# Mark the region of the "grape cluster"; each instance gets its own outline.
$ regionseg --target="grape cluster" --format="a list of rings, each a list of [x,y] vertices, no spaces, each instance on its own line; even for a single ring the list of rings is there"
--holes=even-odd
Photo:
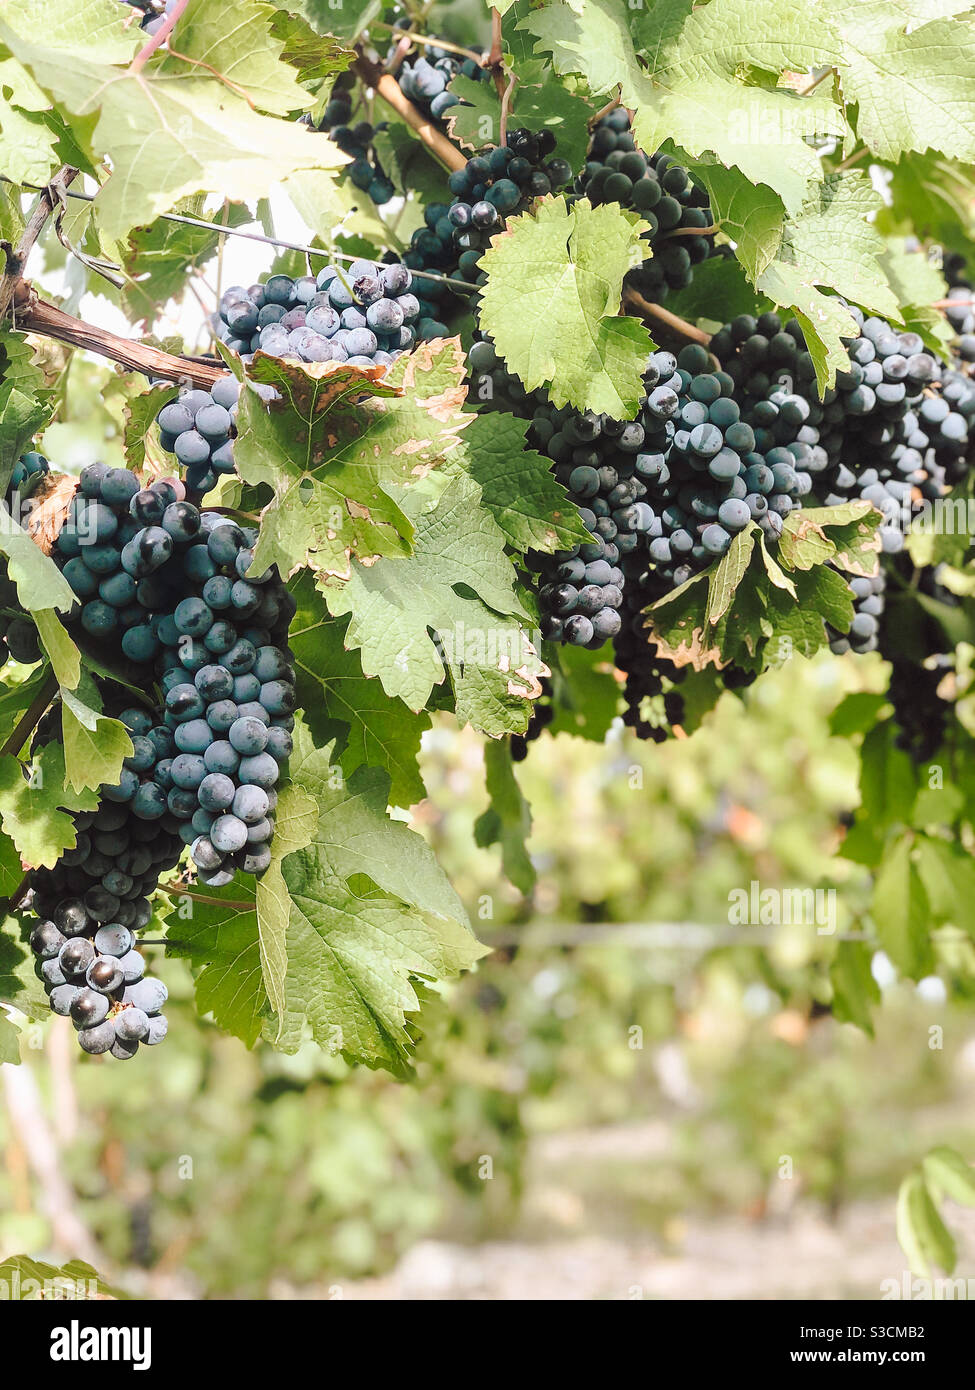
[[[232,285],[220,300],[218,335],[232,350],[246,356],[260,349],[279,358],[309,362],[347,362],[361,366],[388,365],[402,352],[412,347],[418,337],[428,337],[417,297],[411,292],[412,274],[406,265],[395,263],[382,266],[361,258],[344,267],[330,263],[316,275],[293,278],[279,273],[247,288]]]
[[[605,415],[553,407],[542,388],[529,394],[507,370],[486,338],[472,346],[468,360],[476,381],[474,395],[496,409],[510,410],[530,419],[528,442],[552,460],[553,471],[579,509],[579,514],[591,535],[591,541],[553,555],[530,552],[525,561],[537,575],[543,637],[596,649],[620,631],[623,588],[621,557],[636,549],[655,524],[654,513],[644,500],[648,489],[637,473],[639,453],[646,435],[641,422],[615,422]],[[657,371],[657,357],[673,359],[660,354],[650,359],[648,371]]]
[[[854,616],[848,633],[840,633],[827,625],[831,650],[836,654],[843,654],[849,651],[861,654],[876,650],[879,645],[880,622],[884,614],[887,577],[885,569],[880,568],[875,576],[855,576],[847,581],[854,601]]]
[[[197,389],[181,389],[178,399],[164,406],[157,417],[161,447],[174,455],[185,468],[185,483],[189,492],[204,494],[214,487],[220,474],[231,474],[235,468],[232,440],[234,436],[240,385],[229,373],[208,391]]]
[[[0,667],[10,657],[19,662],[31,665],[40,658],[41,652],[36,627],[26,616],[21,616],[21,607],[16,586],[8,576],[6,560],[0,557]],[[5,498],[6,506],[16,521],[22,522],[22,514],[31,495],[49,472],[49,461],[39,453],[31,451],[21,456],[14,465]]]
[[[256,577],[251,572],[256,533],[181,499],[179,480],[155,482],[143,490],[134,474],[93,464],[86,468],[53,552],[80,603],[76,623],[95,643],[119,642],[124,656],[149,678],[158,674],[165,704],[156,733],[140,730],[117,786],[102,791],[138,820],[157,821],[187,845],[203,881],[216,887],[229,883],[236,868],[259,875],[268,865],[279,769],[290,753],[295,699],[294,674],[285,638],[295,605],[273,570]]]
[[[76,847],[63,853],[54,869],[40,868],[31,874],[31,906],[39,921],[30,934],[30,944],[53,1011],[73,1019],[81,1048],[90,1053],[109,1053],[123,1061],[135,1055],[141,1043],[156,1044],[166,1036],[167,1022],[161,1011],[168,995],[163,982],[144,978],[146,960],[136,946],[136,932],[148,924],[152,914],[149,898],[158,885],[159,875],[176,866],[184,847],[171,819],[143,818],[130,805],[119,802],[106,790],[98,810],[74,815]],[[156,723],[142,707],[122,710],[117,715],[132,733],[134,742],[147,741],[163,749],[173,740],[169,729]]]
[[[353,105],[351,92],[343,88],[334,90],[324,110],[320,124],[315,129],[327,131],[330,138],[352,161],[344,170],[355,187],[366,193],[374,204],[381,207],[395,195],[395,188],[382,166],[372,147],[376,130],[384,127],[374,127],[368,120],[352,124]],[[311,118],[307,115],[304,122],[311,124]]]
[[[404,95],[425,114],[440,122],[450,108],[461,103],[461,99],[447,90],[449,82],[459,74],[478,82],[484,73],[482,67],[472,59],[463,59],[435,46],[426,49],[427,56],[420,54],[408,55],[396,73],[396,79]],[[410,20],[399,21],[399,27],[409,28]],[[395,46],[390,49],[388,58],[395,52]]]
[[[415,272],[418,290],[429,302],[442,299],[447,287],[420,272],[429,269],[476,284],[480,279],[479,261],[492,236],[504,226],[504,218],[525,211],[535,199],[565,187],[573,176],[568,162],[553,156],[557,142],[551,131],[535,133],[520,129],[508,132],[505,144],[474,155],[463,168],[450,173],[447,185],[454,196],[450,205],[432,204],[425,209],[425,226],[416,230],[403,260]]]
[[[951,302],[945,308],[946,317],[957,335],[957,350],[961,359],[968,363],[975,362],[975,291],[965,272],[965,257],[955,252],[945,257],[943,269],[949,286],[948,298]]]
[[[681,725],[684,717],[684,702],[678,687],[686,678],[687,671],[659,654],[644,628],[643,609],[658,596],[659,580],[645,567],[640,571],[634,555],[627,566],[622,629],[613,642],[615,666],[625,674],[623,723],[641,739],[660,743],[666,740],[675,725]]]
[[[879,532],[885,554],[901,551],[915,496],[934,501],[966,472],[970,420],[975,414],[975,389],[964,374],[949,370],[925,349],[918,334],[897,331],[882,319],[865,316],[854,307],[858,336],[844,341],[850,355],[850,367],[837,373],[836,385],[819,401],[814,384],[815,370],[798,324],[771,313],[756,319],[745,314],[715,335],[710,344],[735,384],[747,418],[751,418],[761,397],[785,382],[805,420],[796,440],[804,446],[805,469],[814,477],[813,491],[819,505],[838,505],[855,497],[869,501],[885,516]]]
[[[576,192],[596,206],[610,202],[635,211],[651,227],[645,235],[652,249],[652,257],[628,275],[626,283],[651,302],[663,302],[670,292],[685,288],[693,279],[693,267],[713,254],[713,236],[704,233],[713,223],[708,194],[693,182],[687,170],[671,156],[660,153],[649,157],[637,148],[626,109],[618,107],[603,117],[595,126],[585,166],[575,183]]]

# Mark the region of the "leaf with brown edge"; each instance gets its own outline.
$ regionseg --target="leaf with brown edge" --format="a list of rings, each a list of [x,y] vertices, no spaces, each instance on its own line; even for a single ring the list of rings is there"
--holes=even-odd
[[[55,541],[65,522],[70,505],[78,486],[77,478],[50,472],[44,477],[30,500],[30,511],[25,520],[24,528],[35,543],[45,554],[50,555]]]
[[[353,558],[367,565],[382,556],[405,557],[413,550],[413,524],[396,490],[427,475],[458,450],[462,433],[474,417],[463,412],[465,360],[458,339],[440,339],[401,356],[390,368],[356,368],[341,364],[300,365],[257,354],[247,373],[252,381],[273,385],[280,396],[266,407],[252,388],[241,393],[235,456],[244,483],[269,485],[275,496],[264,510],[256,558],[260,569],[275,564],[286,578],[305,565],[326,577],[348,579]]]

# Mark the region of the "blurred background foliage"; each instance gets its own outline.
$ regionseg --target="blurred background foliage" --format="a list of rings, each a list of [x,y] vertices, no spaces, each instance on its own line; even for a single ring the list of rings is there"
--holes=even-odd
[[[503,1240],[526,1246],[590,1236],[644,1245],[660,1261],[680,1257],[690,1223],[735,1220],[745,1233],[809,1210],[827,1227],[857,1202],[883,1201],[889,1239],[898,1180],[936,1142],[972,1151],[975,1123],[966,1101],[975,1067],[975,1030],[950,1001],[967,977],[902,984],[880,955],[873,970],[885,993],[873,1039],[831,1015],[829,969],[837,941],[810,928],[730,926],[729,888],[810,885],[837,889],[839,935],[862,930],[870,878],[836,854],[857,796],[857,748],[829,733],[829,715],[851,690],[883,690],[882,663],[825,656],[768,673],[741,697],[727,693],[694,739],[639,745],[615,725],[603,744],[544,734],[517,771],[535,818],[530,845],[539,880],[529,901],[502,879],[497,849],[476,849],[472,827],[486,805],[480,744],[443,722],[428,734],[422,764],[430,799],[413,809],[411,820],[435,845],[493,955],[428,1005],[414,1080],[403,1084],[309,1049],[289,1058],[243,1047],[193,1016],[190,978],[179,961],[161,965],[174,999],[166,1056],[149,1055],[138,1073],[80,1058],[50,1024],[27,1030],[26,1060],[40,1087],[38,1103],[106,1272],[131,1289],[169,1296],[273,1296],[330,1290],[385,1271],[424,1238],[463,1244]],[[0,1109],[0,1257],[21,1249],[58,1252],[58,1213],[42,1209],[9,1107]],[[975,1256],[961,1241],[960,1275]]]

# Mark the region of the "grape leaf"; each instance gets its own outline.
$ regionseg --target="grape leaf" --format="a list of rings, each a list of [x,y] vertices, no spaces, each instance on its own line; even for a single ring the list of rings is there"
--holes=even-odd
[[[791,310],[802,325],[821,389],[834,384],[836,370],[844,368],[849,360],[841,339],[856,336],[855,322],[836,295],[843,295],[851,301],[877,313],[898,318],[900,310],[880,265],[885,243],[868,219],[881,203],[867,176],[857,172],[827,179],[794,219],[786,222],[783,243],[777,255],[756,280],[756,287],[776,303]],[[832,294],[824,295],[817,286],[826,286]]]
[[[61,688],[61,712],[66,784],[78,792],[106,784],[111,786],[118,783],[124,759],[132,754],[133,748],[130,736],[124,725],[94,709],[70,690]]]
[[[908,330],[919,334],[930,351],[945,359],[949,358],[955,332],[941,312],[932,306],[947,296],[947,285],[941,270],[922,249],[909,249],[906,240],[888,241],[881,264],[899,306],[897,320]]]
[[[74,847],[76,840],[74,824],[67,810],[95,810],[98,805],[98,795],[86,789],[76,793],[65,788],[64,750],[54,742],[44,745],[27,770],[16,758],[8,755],[0,757],[0,822],[28,867],[53,867],[63,850]]]
[[[531,813],[514,773],[509,743],[505,740],[487,742],[484,749],[486,783],[490,804],[474,824],[475,844],[484,848],[500,844],[503,871],[514,886],[525,895],[532,893],[535,882],[535,871],[525,844],[531,830]]]
[[[224,82],[181,64],[178,71],[151,66],[136,74],[89,55],[85,33],[79,28],[69,63],[41,26],[31,23],[32,40],[13,30],[5,7],[0,25],[0,38],[60,108],[73,114],[72,131],[90,160],[97,162],[107,151],[113,170],[96,195],[94,207],[105,236],[119,241],[135,226],[144,225],[188,196],[201,191],[218,193],[233,202],[266,196],[272,185],[302,171],[336,170],[348,159],[324,136],[295,123],[260,114]]]
[[[290,65],[282,60],[284,41],[272,35],[269,25],[273,12],[271,6],[258,0],[235,0],[231,23],[223,7],[214,7],[209,0],[189,0],[167,55],[162,58],[157,70],[163,76],[185,76],[188,62],[198,68],[208,67],[221,74],[228,88],[238,93],[259,109],[277,115],[306,110],[313,104],[313,98],[299,83]]]
[[[103,1280],[91,1266],[80,1260],[72,1260],[59,1267],[24,1255],[13,1255],[0,1262],[0,1279],[10,1298],[20,1301],[66,1298],[75,1299],[122,1299],[127,1296]]]
[[[215,254],[221,239],[219,232],[159,218],[147,226],[137,227],[130,233],[124,267],[129,278],[122,292],[122,302],[128,317],[136,326],[153,323],[160,315],[160,305],[184,295],[191,275],[207,264]],[[222,226],[236,227],[252,219],[245,205],[233,204],[214,214],[207,215],[205,197],[199,194],[175,205],[173,212]]]
[[[719,165],[702,161],[693,165],[693,172],[708,191],[714,221],[735,244],[735,256],[754,282],[772,261],[782,244],[784,229],[785,209],[780,197],[764,185],[756,186],[747,181],[737,169],[724,169]],[[694,279],[711,265],[727,266],[729,261],[713,260],[694,270]],[[723,321],[727,321],[733,314],[725,314]]]
[[[872,902],[872,914],[879,942],[899,971],[909,978],[918,980],[934,970],[934,958],[930,937],[930,907],[921,878],[912,860],[912,836],[901,836],[889,844],[875,875]]]
[[[257,354],[249,371],[253,379],[274,384],[283,397],[267,409],[252,390],[242,393],[235,455],[241,478],[249,484],[267,483],[276,495],[263,513],[256,562],[261,569],[275,563],[286,578],[303,565],[338,576],[348,575],[350,553],[362,558],[409,553],[412,525],[390,486],[424,474],[458,446],[459,433],[473,418],[462,414],[464,360],[457,340],[437,340],[401,357],[388,372],[325,364],[317,370]]]
[[[263,976],[253,888],[234,884],[232,893],[222,889],[222,896],[201,890],[198,896],[175,895],[172,912],[166,917],[167,954],[188,959],[194,968],[196,1008],[201,1015],[210,1013],[219,1027],[252,1047],[259,1037],[270,1008]]]
[[[165,383],[130,399],[124,407],[125,422],[124,443],[127,466],[134,471],[140,471],[146,464],[147,460],[161,467],[171,463],[172,455],[165,453],[159,443],[156,419],[160,410],[178,395],[178,387]]]
[[[504,548],[504,536],[483,503],[477,483],[457,466],[435,475],[442,490],[431,507],[430,479],[400,490],[400,503],[414,523],[414,554],[406,559],[383,558],[368,566],[355,563],[348,583],[324,589],[332,615],[352,615],[345,641],[360,650],[365,674],[379,676],[388,695],[399,697],[412,710],[422,709],[447,670],[451,678],[457,719],[493,735],[524,730],[544,669],[523,627],[529,619],[515,591],[514,571]]]
[[[908,1175],[901,1183],[898,1194],[896,1218],[897,1237],[912,1272],[925,1279],[930,1279],[932,1263],[951,1273],[956,1264],[956,1249],[954,1240],[945,1225],[931,1197],[922,1174],[915,1172]]]
[[[301,17],[283,10],[277,10],[270,20],[270,31],[273,37],[281,42],[280,59],[297,69],[301,81],[310,84],[319,84],[332,75],[346,70],[355,56],[354,50],[345,47],[329,34],[320,35]]]
[[[642,374],[653,345],[645,328],[635,319],[618,316],[624,274],[645,258],[640,236],[648,227],[636,216],[611,203],[595,209],[583,198],[569,207],[563,197],[541,199],[535,213],[509,219],[506,230],[494,237],[480,264],[489,278],[481,293],[480,325],[529,392],[545,384],[554,403],[606,413],[619,420],[635,417],[642,398]]]
[[[556,713],[547,730],[552,734],[564,732],[596,742],[603,742],[618,711],[620,687],[614,675],[612,662],[605,652],[591,652],[572,644],[555,648],[551,662],[553,699]]]
[[[301,0],[296,7],[308,20],[317,32],[352,41],[366,28],[369,22],[381,14],[383,7],[380,0],[342,0],[338,4],[333,0]]]
[[[463,907],[423,840],[401,823],[387,819],[388,779],[380,770],[359,768],[347,782],[335,779],[326,751],[307,750],[299,739],[297,779],[318,804],[319,818],[311,845],[287,856],[281,868],[291,899],[286,951],[288,964],[285,1008],[280,1021],[281,1037],[295,1036],[297,1026],[308,1024],[317,1042],[368,1064],[403,1070],[411,1046],[406,1017],[419,1005],[410,977],[445,978],[468,968],[487,951],[472,936]]]
[[[592,113],[589,103],[581,96],[571,92],[551,74],[547,81],[528,83],[520,79],[514,89],[508,117],[508,129],[523,127],[535,132],[550,130],[557,140],[556,156],[567,160],[573,169],[581,168],[585,161],[589,141],[588,120]],[[466,104],[450,107],[446,113],[448,132],[452,139],[471,150],[498,143],[501,104],[494,84],[487,78],[479,82],[459,73],[448,85],[448,89]]]
[[[805,200],[810,182],[821,179],[821,160],[805,138],[814,134],[843,134],[845,121],[830,97],[819,90],[804,98],[770,84],[754,85],[760,73],[772,74],[830,66],[843,60],[840,40],[802,0],[768,0],[757,28],[753,0],[713,0],[705,7],[693,7],[692,0],[663,0],[631,7],[623,0],[582,0],[577,8],[550,4],[532,12],[520,25],[537,37],[536,51],[550,52],[557,72],[583,74],[593,94],[611,95],[619,85],[623,105],[634,111],[633,130],[640,147],[653,153],[668,138],[696,158],[711,151],[723,165],[737,167],[753,183],[771,186],[789,210],[797,210]]]
[[[46,555],[11,515],[5,502],[0,502],[0,554],[7,556],[9,576],[17,586],[18,598],[23,608],[31,612],[42,609],[57,609],[66,613],[75,601],[74,593],[50,556]]]
[[[838,944],[837,952],[830,966],[830,980],[833,991],[831,1010],[836,1020],[853,1024],[871,1037],[875,1036],[870,1006],[879,1004],[881,996],[879,987],[871,972],[872,951],[860,941],[845,941]]]
[[[510,545],[521,552],[533,549],[549,553],[559,550],[568,550],[591,539],[571,498],[550,470],[550,461],[525,445],[528,422],[507,414],[491,412],[475,418],[464,436],[468,470],[481,487],[484,505],[490,510]]]
[[[289,632],[289,644],[294,652],[299,702],[318,747],[334,741],[334,755],[346,777],[362,764],[383,768],[391,778],[390,796],[394,805],[407,807],[424,798],[426,792],[416,764],[423,731],[431,726],[428,715],[410,710],[402,701],[387,694],[379,680],[364,676],[358,652],[346,650],[343,640],[347,624],[324,613],[322,597],[307,574],[291,585],[298,607]]]
[[[743,313],[752,314],[761,313],[774,306],[763,296],[757,296],[755,289],[747,282],[743,265],[735,257],[715,256],[695,267],[692,282],[679,292],[668,294],[667,308],[678,316],[699,326],[717,328]]]
[[[937,15],[924,22],[931,12],[907,0],[883,0],[851,6],[831,0],[829,19],[842,36],[844,51],[838,77],[846,100],[857,108],[856,127],[859,138],[881,159],[896,161],[903,152],[932,150],[969,162],[975,161],[975,30],[970,16]]]

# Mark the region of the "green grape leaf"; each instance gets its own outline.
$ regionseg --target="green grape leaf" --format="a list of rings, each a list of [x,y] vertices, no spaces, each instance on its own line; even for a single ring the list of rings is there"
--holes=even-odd
[[[92,708],[68,689],[61,689],[61,713],[66,783],[78,794],[88,788],[97,788],[104,784],[111,786],[118,783],[124,759],[132,754],[133,747],[130,735],[122,723]]]
[[[847,103],[856,107],[856,129],[859,137],[880,159],[895,161],[905,152],[933,150],[972,163],[975,159],[975,30],[970,16],[936,15],[925,23],[932,11],[909,0],[877,0],[852,7],[832,0],[829,20],[842,37],[844,51],[838,77]],[[968,7],[951,5],[951,11]]]
[[[397,188],[411,194],[419,204],[442,203],[444,199],[444,173],[442,167],[431,154],[429,149],[404,121],[390,120],[385,129],[376,131],[373,146],[380,163]],[[407,234],[406,224],[398,224],[401,234]],[[422,215],[417,224],[422,226]]]
[[[931,908],[932,920],[940,925],[950,923],[975,938],[975,866],[968,855],[955,842],[930,836],[919,836],[917,842],[917,868]],[[933,801],[945,797],[945,791],[927,791]],[[922,786],[921,793],[928,790]]]
[[[518,81],[514,88],[508,116],[508,129],[523,127],[535,132],[550,131],[557,139],[556,155],[566,160],[574,170],[580,168],[585,161],[589,142],[588,120],[592,113],[589,103],[581,96],[570,91],[553,76],[542,83]],[[488,76],[479,82],[460,73],[448,85],[448,90],[462,99],[464,104],[449,108],[446,114],[448,133],[453,140],[471,150],[498,143],[501,105],[495,86]],[[517,77],[520,68],[516,65],[514,70]]]
[[[108,1283],[88,1264],[80,1260],[73,1260],[59,1266],[22,1255],[13,1255],[0,1262],[0,1278],[9,1298],[18,1302],[25,1301],[64,1299],[79,1300],[124,1299],[128,1296]]]
[[[384,769],[391,778],[390,795],[394,805],[407,807],[423,799],[426,793],[416,762],[422,734],[430,725],[429,716],[409,709],[399,698],[389,696],[378,679],[364,676],[358,652],[345,649],[344,638],[347,624],[327,615],[321,595],[307,573],[291,586],[298,607],[289,632],[289,643],[294,652],[299,703],[318,747],[334,741],[334,755],[347,778],[362,764]]]
[[[289,63],[282,60],[284,41],[272,35],[269,20],[274,16],[271,6],[258,0],[235,0],[232,24],[228,24],[226,13],[206,0],[190,0],[179,21],[178,31],[158,67],[159,75],[179,77],[194,69],[208,68],[222,75],[228,89],[237,93],[258,109],[280,116],[309,108],[313,103],[312,97],[300,84]],[[306,35],[321,46],[322,40],[306,29]]]
[[[922,1160],[922,1170],[929,1189],[940,1196],[946,1196],[963,1206],[975,1206],[975,1170],[957,1152],[946,1146],[939,1146],[926,1154]]]
[[[295,123],[263,115],[252,106],[246,91],[239,93],[218,77],[172,58],[135,73],[91,53],[84,30],[78,29],[69,62],[35,15],[29,25],[30,38],[12,27],[9,6],[0,20],[0,38],[56,104],[72,115],[72,131],[92,163],[109,151],[113,170],[96,195],[94,207],[103,234],[116,241],[199,191],[218,193],[232,202],[265,197],[272,185],[300,172],[336,170],[348,160],[327,137]]]
[[[0,553],[7,557],[9,575],[17,586],[18,598],[23,608],[32,613],[42,609],[57,609],[63,612],[69,611],[75,600],[74,593],[52,559],[46,555],[12,516],[5,502],[0,502]]]
[[[381,0],[343,0],[337,5],[334,0],[300,0],[295,8],[304,15],[316,31],[327,36],[332,35],[350,42],[358,37],[371,21],[381,15],[383,7]]]
[[[55,610],[47,608],[32,613],[42,643],[62,691],[77,689],[81,676],[81,663],[80,652],[60,620]]]
[[[737,167],[753,183],[771,186],[790,211],[801,207],[811,182],[822,178],[819,159],[807,136],[844,133],[845,122],[830,96],[819,89],[805,98],[761,80],[759,76],[829,66],[842,61],[842,46],[828,24],[799,0],[770,0],[763,8],[761,26],[757,28],[752,0],[712,0],[706,9],[686,0],[663,0],[629,7],[624,0],[582,0],[578,7],[548,5],[531,12],[520,24],[537,38],[536,51],[550,52],[557,72],[583,74],[594,96],[613,94],[620,86],[622,104],[634,111],[633,131],[641,148],[653,152],[668,139],[695,157],[712,152],[723,165]]]
[[[177,398],[179,388],[166,382],[128,400],[124,408],[125,420],[124,441],[126,464],[132,471],[140,471],[148,462],[162,468],[171,464],[172,456],[164,452],[159,443],[156,417],[164,405]]]
[[[909,249],[905,240],[889,241],[881,264],[899,306],[898,320],[907,330],[919,333],[926,347],[940,357],[948,358],[955,333],[942,313],[932,306],[947,296],[947,285],[940,269],[924,251]]]
[[[838,944],[836,955],[830,967],[830,979],[833,991],[832,1012],[837,1021],[852,1023],[870,1037],[874,1036],[872,1007],[880,1003],[880,989],[871,972],[872,952],[863,942],[845,941]]]
[[[475,843],[482,848],[500,844],[503,871],[512,884],[524,895],[531,895],[535,882],[535,870],[526,847],[532,824],[531,812],[518,783],[511,758],[510,745],[506,740],[487,741],[484,750],[486,787],[491,803],[474,824]]]
[[[190,890],[193,896],[176,894],[171,913],[166,917],[167,954],[188,959],[195,970],[195,1007],[201,1015],[210,1014],[219,1027],[252,1047],[259,1038],[270,1008],[263,974],[253,889],[236,883],[230,888],[211,894],[209,890]]]
[[[153,323],[160,316],[160,306],[183,295],[193,274],[201,270],[215,255],[221,240],[220,233],[160,218],[145,226],[138,226],[129,235],[124,267],[129,277],[122,291],[122,304],[128,317],[136,326]],[[236,227],[251,220],[251,213],[242,204],[230,204],[216,213],[207,213],[205,195],[198,194],[175,205],[174,212],[219,226]]]
[[[707,326],[715,329],[729,322],[740,314],[757,314],[773,308],[771,301],[763,296],[758,296],[746,278],[744,268],[740,261],[733,257],[715,256],[695,267],[692,282],[683,289],[668,296],[667,308],[678,316],[699,326]]]
[[[781,198],[768,187],[751,183],[736,169],[728,169],[701,161],[693,166],[693,172],[708,191],[714,221],[735,245],[735,258],[744,268],[754,283],[774,259],[782,244],[785,225],[785,209]],[[724,267],[735,263],[717,259],[713,264]],[[726,322],[735,315],[726,313],[721,321]],[[695,267],[694,282],[698,279],[699,270]],[[706,262],[700,269],[704,271],[710,263]]]
[[[72,792],[65,787],[65,760],[63,748],[54,742],[43,746],[28,769],[11,755],[0,756],[0,825],[13,841],[25,865],[30,868],[53,867],[64,850],[75,847],[76,834],[69,810],[95,810],[98,804],[98,795],[91,791]]]
[[[882,204],[867,175],[857,172],[827,178],[791,221],[786,221],[782,246],[755,282],[757,288],[780,306],[792,311],[802,325],[821,389],[834,385],[836,370],[845,367],[849,359],[841,339],[856,336],[856,324],[837,295],[884,316],[899,318],[898,304],[884,274],[880,259],[886,246],[869,219]],[[822,294],[818,286],[828,287],[830,296]]]
[[[956,1261],[955,1244],[932,1199],[922,1174],[914,1172],[908,1175],[901,1183],[898,1194],[896,1217],[897,1238],[913,1273],[923,1278],[930,1278],[932,1265],[938,1266],[948,1273],[953,1271]]]
[[[553,735],[564,732],[593,741],[603,742],[619,710],[620,687],[614,675],[612,662],[604,652],[592,652],[580,647],[568,645],[554,648],[551,658],[552,673],[551,678],[555,715],[548,727],[548,732]]]
[[[934,970],[934,958],[930,940],[930,906],[921,877],[912,859],[912,837],[902,836],[891,843],[883,856],[875,877],[872,901],[872,913],[879,942],[900,972],[911,979],[920,979]]]
[[[492,735],[523,730],[540,689],[539,677],[547,673],[525,631],[528,617],[515,590],[515,574],[505,550],[504,537],[482,500],[479,485],[457,466],[400,491],[400,502],[414,525],[414,554],[406,559],[381,559],[368,566],[354,563],[351,578],[343,585],[324,589],[329,608],[335,616],[351,614],[346,643],[360,650],[364,674],[379,676],[387,693],[416,711],[426,706],[434,689],[449,672],[458,719]],[[440,490],[432,507],[430,484],[436,476]]]
[[[568,207],[564,198],[548,197],[537,203],[536,212],[509,219],[506,230],[493,238],[479,265],[489,278],[481,293],[480,326],[529,392],[545,384],[554,404],[599,411],[621,420],[635,417],[642,398],[642,374],[653,345],[645,328],[634,318],[618,317],[624,274],[644,259],[645,246],[639,238],[648,227],[635,215],[610,204],[594,209],[585,198]]]
[[[50,417],[50,408],[45,402],[23,393],[11,382],[4,380],[0,385],[0,486],[5,493],[8,486],[13,469],[21,454],[29,447],[34,436],[45,424]]]
[[[868,574],[875,574],[880,543],[876,532],[882,521],[882,514],[866,501],[855,500],[838,506],[794,510],[785,519],[779,545],[782,563],[791,570],[809,570],[832,561],[861,574],[865,556]]]
[[[255,561],[261,570],[275,563],[285,578],[306,565],[320,572],[340,577],[348,575],[351,554],[361,559],[410,553],[413,525],[394,495],[393,485],[423,476],[459,446],[459,433],[473,418],[462,413],[464,359],[456,339],[424,344],[399,359],[389,371],[323,364],[319,370],[257,354],[249,372],[254,380],[273,384],[283,397],[267,409],[253,390],[242,392],[235,455],[240,476],[246,483],[270,485],[276,495],[264,511]]]
[[[355,50],[344,46],[329,34],[319,35],[301,16],[278,9],[271,18],[269,27],[272,37],[281,43],[280,59],[297,69],[301,81],[308,84],[319,84],[332,75],[345,71],[355,57]]]
[[[591,539],[575,505],[564,488],[552,474],[549,460],[526,446],[528,422],[507,414],[492,412],[475,417],[464,436],[468,470],[481,487],[484,506],[490,510],[509,544],[522,553],[530,549],[551,553],[560,550],[568,550]]]

